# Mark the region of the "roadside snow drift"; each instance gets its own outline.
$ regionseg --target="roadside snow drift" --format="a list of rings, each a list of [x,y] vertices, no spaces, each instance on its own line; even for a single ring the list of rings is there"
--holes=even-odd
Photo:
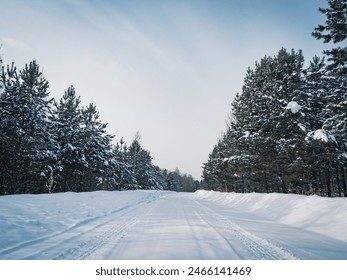
[[[223,193],[211,191],[197,191],[193,196],[200,199],[207,199],[216,203],[230,207],[244,213],[252,213],[264,218],[276,221],[276,222],[308,230],[322,234],[347,242],[347,223],[346,219],[347,207],[347,198],[333,198],[321,197],[316,195],[310,196],[273,193],[269,194],[253,193],[242,194],[238,193]]]

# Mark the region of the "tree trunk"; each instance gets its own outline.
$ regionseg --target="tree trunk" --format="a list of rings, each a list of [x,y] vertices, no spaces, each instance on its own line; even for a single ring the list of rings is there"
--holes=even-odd
[[[318,195],[322,195],[322,192],[324,196],[323,189],[323,183],[322,176],[323,176],[321,171],[318,172],[319,180]]]
[[[342,197],[341,191],[340,180],[339,171],[339,167],[340,166],[336,165],[336,182],[338,191],[339,197]]]
[[[344,166],[341,165],[340,168],[341,166],[341,176],[343,189],[344,195],[344,197],[347,197],[347,188],[346,181],[345,170]]]
[[[310,175],[308,169],[305,174],[305,179],[306,191],[303,193],[306,195],[310,194]]]
[[[328,197],[331,197],[332,193],[331,188],[331,180],[330,167],[327,167],[326,174],[326,178],[327,182],[326,183],[327,189],[327,193]]]
[[[285,181],[282,177],[281,181],[282,183],[282,193],[288,193]]]
[[[266,193],[269,193],[268,184],[267,179],[267,175],[265,171],[264,173],[264,180]]]

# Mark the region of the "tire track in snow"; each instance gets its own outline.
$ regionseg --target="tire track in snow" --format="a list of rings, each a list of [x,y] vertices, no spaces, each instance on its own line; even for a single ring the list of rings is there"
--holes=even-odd
[[[26,248],[30,248],[30,246],[36,245],[42,243],[42,244],[46,241],[57,238],[59,240],[62,236],[67,235],[72,232],[83,229],[83,227],[86,227],[95,222],[108,216],[125,210],[132,207],[130,206],[132,205],[125,205],[127,206],[120,207],[106,215],[103,215],[90,218],[80,221],[74,225],[73,225],[62,231],[49,235],[39,238],[31,240],[18,244],[15,246],[10,248],[4,249],[4,250],[0,252],[0,255],[3,256],[8,255],[9,258],[11,254],[12,253],[13,253],[20,250],[25,250]],[[96,227],[103,225],[104,223],[100,224],[99,223]],[[137,202],[141,204],[141,201]]]
[[[69,248],[61,253],[57,256],[52,259],[57,260],[62,260],[66,259],[73,260],[78,260],[85,259],[97,250],[104,245],[112,238],[113,241],[117,241],[121,239],[128,233],[129,229],[136,225],[138,218],[133,216],[131,217],[127,216],[123,219],[121,223],[117,223],[111,227],[107,229],[100,234],[90,239],[81,242],[74,246]]]
[[[110,235],[121,235],[134,224],[137,219],[131,213],[136,209],[149,204],[163,195],[151,194],[129,204],[125,205],[105,214],[80,221],[64,230],[60,232],[56,233],[36,239],[21,243],[13,247],[4,250],[0,252],[1,259],[10,259],[14,256],[22,255],[21,259],[77,259],[80,257],[86,256],[106,242]],[[95,233],[104,227],[104,232],[100,234]],[[121,218],[122,223],[117,223],[120,216],[125,218]],[[116,222],[115,225],[110,227],[106,226]],[[57,255],[55,254],[61,252]]]
[[[138,226],[142,228],[143,224],[150,224],[153,216],[153,210],[156,206],[156,203],[161,199],[172,194],[166,194],[157,197],[149,202],[145,206],[140,209],[139,213],[133,213],[134,215],[133,219],[125,217],[124,227],[118,229],[120,231],[110,235],[106,242],[102,242],[101,246],[100,246],[95,250],[90,251],[90,253],[83,256],[83,259],[91,259],[89,260],[98,259],[119,259],[118,255],[114,256],[114,252],[118,252],[122,250],[122,246],[127,243],[126,239],[129,233],[131,234],[134,229]],[[131,225],[127,226],[129,222]],[[154,244],[150,247],[153,248]],[[123,242],[123,238],[126,240]]]
[[[201,256],[202,259],[207,258],[215,258],[220,252],[220,248],[230,248],[228,255],[234,257],[238,259],[243,259],[239,252],[235,249],[233,245],[224,234],[217,230],[216,228],[206,221],[198,210],[194,209],[196,210],[192,211],[194,219],[189,218],[186,214],[185,216],[191,230],[195,237],[195,241],[198,245],[201,252],[203,252]],[[217,240],[213,242],[213,246],[211,246],[211,241],[207,240],[209,236],[216,236],[220,237],[215,239]],[[201,229],[202,225],[206,226],[202,228],[208,229],[204,231],[203,233]],[[185,214],[189,210],[191,209],[186,209]],[[218,247],[216,243],[216,242],[218,242]],[[206,231],[208,230],[208,234]]]
[[[239,225],[237,223],[233,222],[227,217],[218,213],[207,206],[202,204],[196,200],[192,199],[198,206],[199,210],[199,214],[200,218],[204,220],[208,224],[212,227],[217,228],[221,228],[223,232],[227,232],[229,233],[243,244],[248,251],[253,255],[255,259],[274,260],[293,260],[297,259],[293,254],[293,253],[281,247],[277,246],[273,244],[267,240],[259,237],[252,233],[244,229]]]
[[[52,259],[62,259],[79,260],[88,258],[93,253],[106,244],[112,239],[113,242],[117,242],[125,236],[132,227],[136,225],[139,219],[156,199],[157,199],[163,196],[152,194],[133,205],[129,205],[126,207],[126,212],[121,212],[121,218],[109,216],[107,220],[101,224],[96,225],[93,229],[87,231],[80,234],[80,236],[74,237],[69,240],[64,240],[62,243],[69,241],[75,245],[66,249]],[[97,231],[102,233],[91,236],[87,236],[91,233],[95,233]],[[139,209],[142,211],[135,211]],[[60,247],[58,245],[53,247]]]

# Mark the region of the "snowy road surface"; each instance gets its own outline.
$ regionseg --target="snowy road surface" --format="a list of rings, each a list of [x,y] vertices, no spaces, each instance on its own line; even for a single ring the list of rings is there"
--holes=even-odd
[[[346,240],[323,234],[306,226],[295,226],[264,215],[259,215],[253,211],[240,211],[240,207],[236,207],[197,194],[156,191],[131,191],[127,192],[99,192],[75,194],[76,193],[48,195],[25,195],[0,197],[0,259],[271,259],[347,259],[347,245]]]

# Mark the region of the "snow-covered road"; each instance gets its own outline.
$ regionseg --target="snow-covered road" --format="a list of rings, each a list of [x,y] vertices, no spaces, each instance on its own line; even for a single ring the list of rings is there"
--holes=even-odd
[[[62,194],[33,196],[29,195],[2,197],[0,211],[0,259],[282,259],[347,259],[347,242],[302,227],[297,227],[250,212],[241,211],[236,207],[194,194],[156,191],[134,191],[132,192],[100,192],[76,194]]]
[[[294,258],[291,254],[276,246],[246,231],[236,224],[230,218],[211,210],[211,205],[202,203],[192,198],[189,194],[176,193],[153,201],[145,210],[141,207],[136,219],[136,223],[124,238],[122,242],[106,246],[104,252],[95,255],[96,258],[149,259],[258,259],[290,259]]]

